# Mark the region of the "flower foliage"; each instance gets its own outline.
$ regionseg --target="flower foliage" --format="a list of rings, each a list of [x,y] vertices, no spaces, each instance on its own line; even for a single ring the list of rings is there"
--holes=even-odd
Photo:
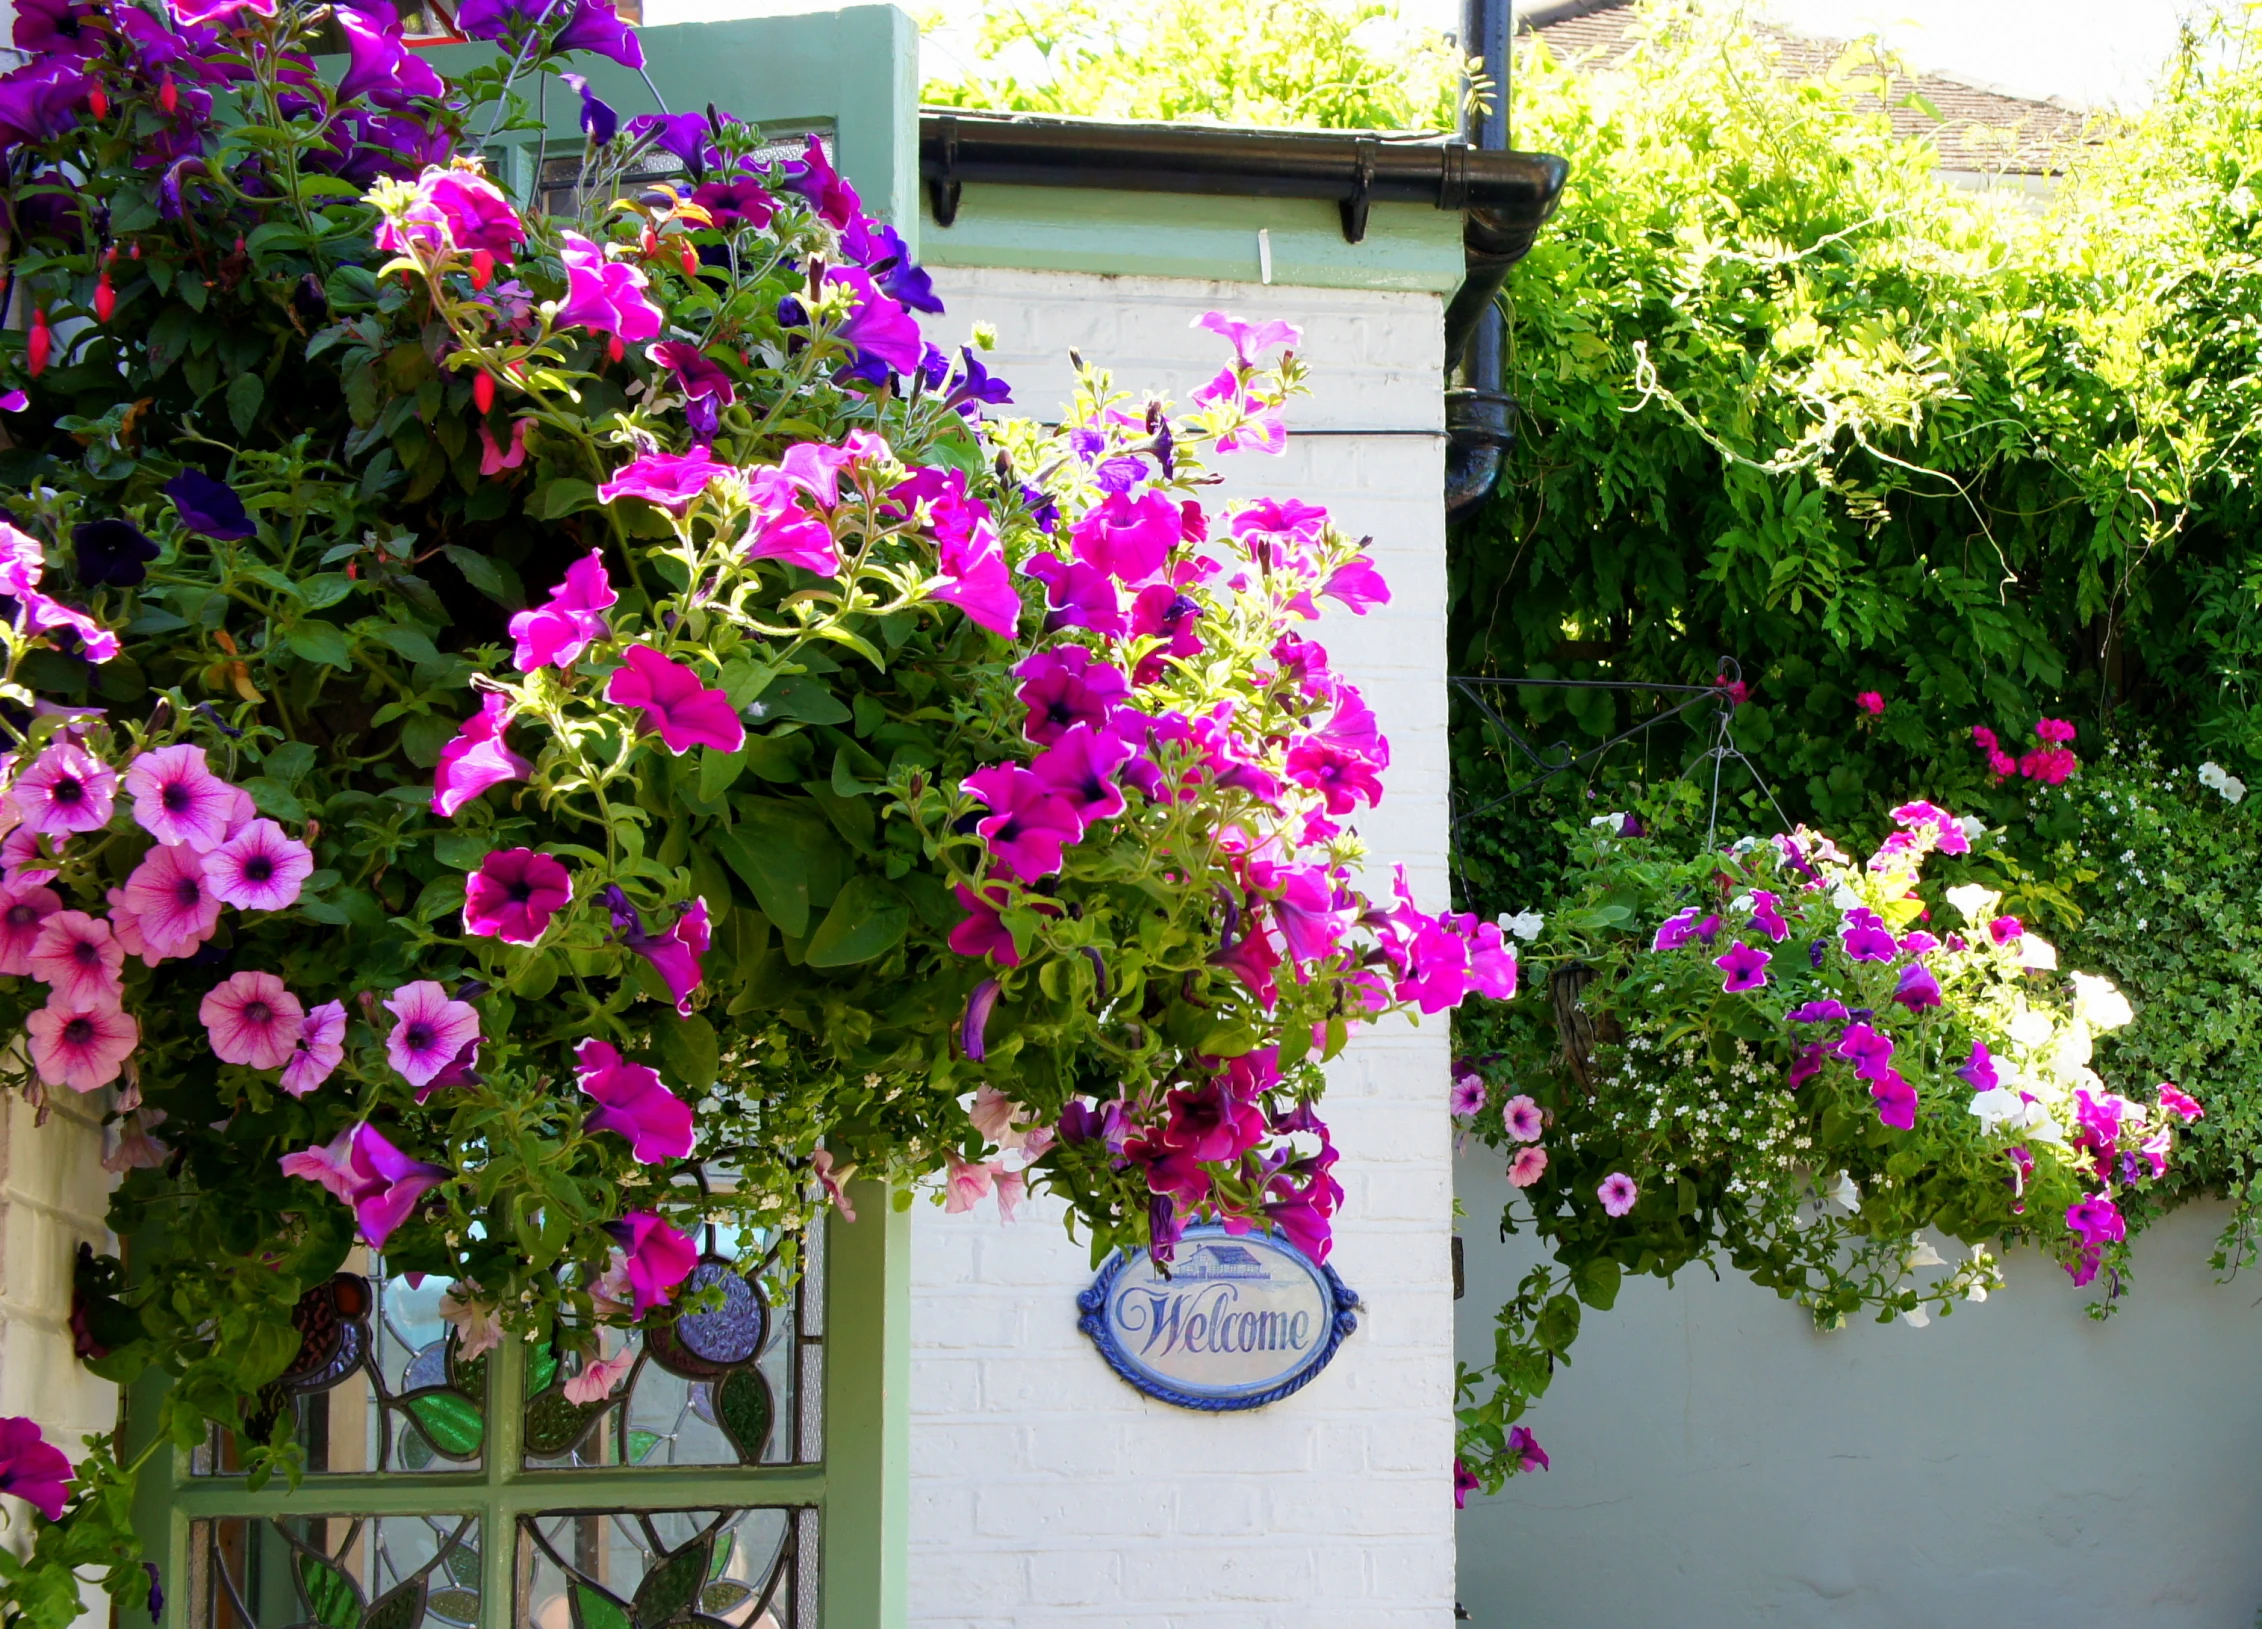
[[[1516,1195],[1502,1225],[1535,1228],[1553,1252],[1503,1311],[1496,1361],[1463,1373],[1462,1462],[1494,1488],[1522,1462],[1507,1434],[1577,1333],[1581,1305],[1608,1308],[1626,1271],[1661,1276],[1720,1257],[1833,1325],[1864,1309],[1920,1324],[2000,1285],[1990,1244],[2032,1242],[2111,1300],[2126,1276],[2126,1206],[2165,1182],[2178,1135],[2203,1111],[2173,1083],[2118,1093],[2093,1068],[2098,1039],[2131,1023],[2131,1006],[2107,979],[2059,970],[2055,947],[2001,908],[2002,894],[1972,881],[1949,887],[1925,875],[1996,841],[1982,824],[1918,801],[1894,809],[1894,833],[1861,862],[1810,830],[1688,855],[1665,820],[1607,816],[1570,839],[1575,868],[1525,954],[1550,1000],[1462,1015],[1463,1080],[1483,1083],[1456,1105],[1478,1136],[1505,1156]],[[1935,1235],[1970,1247],[1962,1260],[1942,1256]]]
[[[760,158],[760,131],[716,112],[621,119],[569,73],[588,138],[566,216],[544,215],[483,172],[468,130],[525,119],[533,85],[587,51],[639,66],[639,40],[596,0],[542,11],[466,3],[460,25],[510,54],[448,81],[406,49],[386,7],[343,18],[350,67],[333,85],[308,55],[329,7],[219,4],[194,14],[63,0],[17,18],[31,64],[0,81],[18,330],[0,342],[14,446],[1,453],[0,642],[0,1025],[19,1032],[25,1093],[116,1091],[116,1230],[134,1243],[135,1280],[93,1260],[73,1319],[82,1356],[106,1376],[169,1373],[167,1437],[243,1427],[298,1348],[292,1305],[360,1245],[453,1283],[445,1305],[467,1347],[523,1332],[602,1360],[601,1326],[677,1316],[702,1222],[797,1230],[862,1175],[941,1182],[951,1208],[1054,1188],[1095,1245],[1169,1247],[1192,1218],[1281,1230],[1323,1258],[1339,1200],[1318,1067],[1374,1018],[1514,993],[1517,962],[1495,926],[1358,891],[1356,819],[1379,798],[1389,745],[1310,627],[1388,600],[1366,550],[1308,504],[1205,505],[1219,455],[1278,450],[1301,371],[1292,327],[1203,318],[1232,352],[1183,414],[1086,369],[1058,427],[988,417],[1010,387],[923,337],[933,287],[812,137],[799,156]],[[142,1586],[108,1510],[122,1473],[98,1451],[8,1598],[40,1623],[63,1621],[38,1557],[101,1558],[121,1599]],[[257,1478],[298,1469],[287,1411],[244,1455]],[[657,148],[686,174],[622,197],[621,174]]]

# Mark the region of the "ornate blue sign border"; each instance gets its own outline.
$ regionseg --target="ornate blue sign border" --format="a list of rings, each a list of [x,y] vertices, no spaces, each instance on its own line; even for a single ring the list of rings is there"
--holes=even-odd
[[[1181,1408],[1210,1412],[1238,1411],[1262,1406],[1284,1399],[1304,1387],[1327,1366],[1345,1338],[1357,1328],[1360,1300],[1331,1266],[1313,1262],[1279,1235],[1269,1235],[1266,1242],[1295,1257],[1323,1282],[1332,1301],[1333,1313],[1327,1340],[1296,1370],[1276,1384],[1258,1392],[1229,1396],[1184,1391],[1170,1385],[1134,1364],[1120,1346],[1105,1312],[1118,1277],[1145,1251],[1113,1254],[1090,1286],[1078,1294],[1079,1326],[1118,1377],[1142,1393]],[[1186,1228],[1183,1242],[1234,1236],[1219,1224],[1205,1223]]]

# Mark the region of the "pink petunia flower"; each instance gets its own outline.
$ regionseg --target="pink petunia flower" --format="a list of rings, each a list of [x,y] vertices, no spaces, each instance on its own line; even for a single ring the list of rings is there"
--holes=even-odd
[[[298,899],[304,882],[315,868],[311,849],[289,837],[274,820],[258,818],[203,858],[204,876],[215,897],[242,910],[274,911],[286,908]]]
[[[820,1148],[812,1157],[812,1171],[823,1197],[831,1203],[844,1221],[855,1223],[856,1215],[846,1193],[846,1184],[855,1167],[838,1165],[830,1150]]]
[[[655,1069],[625,1061],[609,1042],[588,1038],[575,1051],[579,1087],[600,1105],[585,1117],[586,1129],[617,1134],[630,1144],[632,1155],[640,1164],[658,1164],[687,1157],[693,1147],[693,1117],[690,1107],[668,1091]]]
[[[522,847],[490,852],[467,879],[463,919],[466,932],[475,936],[496,937],[509,944],[532,945],[542,937],[554,914],[572,900],[572,879],[565,866],[553,856]]]
[[[481,1298],[477,1286],[466,1280],[457,1280],[443,1296],[438,1306],[439,1315],[455,1330],[460,1358],[467,1361],[500,1346],[504,1331],[495,1303]]]
[[[1253,322],[1235,318],[1226,313],[1213,311],[1197,316],[1189,326],[1224,336],[1234,345],[1237,360],[1245,366],[1255,366],[1265,351],[1277,346],[1293,347],[1301,341],[1302,331],[1291,323],[1277,319]]]
[[[711,925],[705,898],[694,899],[665,933],[647,933],[641,915],[618,884],[608,884],[597,896],[611,914],[624,946],[650,963],[665,983],[681,1015],[689,1016],[692,1010],[691,998],[703,980],[702,960],[710,945]]]
[[[615,670],[608,680],[606,699],[617,706],[635,706],[643,711],[646,725],[656,732],[669,752],[679,755],[698,745],[725,753],[737,752],[744,744],[744,729],[724,690],[704,686],[689,665],[669,659],[648,645],[636,644],[627,648],[624,666]]]
[[[809,513],[802,505],[804,487],[782,468],[761,468],[749,473],[750,516],[743,542],[747,560],[774,559],[827,578],[837,576],[841,568],[833,533],[826,519]]]
[[[514,660],[520,671],[530,673],[545,665],[569,671],[595,640],[605,638],[610,630],[602,613],[616,603],[619,595],[609,582],[601,551],[595,550],[570,566],[543,606],[514,614],[507,627],[515,643]]]
[[[413,1086],[424,1086],[441,1073],[465,1047],[478,1040],[480,1033],[479,1015],[469,1003],[450,999],[441,983],[423,979],[398,987],[384,1005],[398,1020],[387,1039],[387,1058],[394,1070]]]
[[[1074,558],[1127,584],[1143,584],[1158,576],[1183,535],[1181,511],[1166,495],[1151,490],[1139,494],[1121,493],[1111,494],[1078,521],[1071,534]]]
[[[625,342],[638,343],[658,337],[664,315],[646,294],[647,280],[639,269],[607,259],[604,248],[579,234],[569,231],[561,233],[561,253],[568,279],[567,295],[554,316],[559,327],[582,327],[598,333],[614,334]]]
[[[1736,993],[1764,988],[1768,982],[1766,967],[1773,957],[1770,952],[1750,947],[1739,940],[1734,942],[1726,953],[1713,959],[1713,964],[1727,974],[1722,988],[1725,993]]]
[[[31,973],[29,957],[45,920],[61,909],[61,898],[50,888],[26,883],[0,884],[0,975],[27,976]]]
[[[76,910],[62,910],[45,917],[27,958],[30,974],[51,987],[52,998],[72,1007],[118,1006],[121,997],[120,972],[126,951],[113,935],[110,923]]]
[[[352,1172],[356,1180],[351,1199],[364,1239],[374,1248],[381,1248],[394,1230],[411,1215],[426,1193],[455,1175],[447,1167],[410,1158],[373,1127],[365,1123],[355,1129],[352,1147]]]
[[[949,1154],[945,1182],[945,1214],[959,1214],[972,1210],[980,1200],[990,1194],[999,1165],[994,1162],[970,1162],[955,1154]]]
[[[281,1156],[277,1164],[285,1176],[317,1183],[343,1203],[351,1204],[357,1182],[352,1165],[353,1144],[359,1127],[348,1127],[326,1145],[313,1146]]]
[[[189,954],[214,935],[222,905],[207,883],[201,858],[184,846],[151,848],[126,882],[123,904],[133,913],[145,960],[151,962]]]
[[[505,733],[511,716],[507,697],[489,691],[482,699],[481,708],[443,750],[436,770],[432,811],[449,819],[492,785],[525,778],[531,773],[532,763],[508,748]]]
[[[238,795],[237,789],[210,771],[203,747],[187,743],[140,753],[127,768],[123,783],[134,800],[133,816],[138,824],[164,845],[184,844],[199,854],[217,847],[227,838]]]
[[[1503,1105],[1503,1123],[1508,1135],[1519,1143],[1532,1143],[1537,1141],[1543,1133],[1545,1124],[1544,1113],[1529,1094],[1518,1094]]]
[[[281,1068],[291,1060],[301,1038],[306,1016],[302,1003],[290,993],[276,975],[256,970],[236,973],[207,993],[200,1004],[198,1017],[208,1030],[212,1051],[223,1061],[262,1070]]]
[[[55,835],[99,830],[110,822],[118,779],[112,769],[75,742],[56,739],[19,775],[7,794],[24,827],[34,833]]]
[[[1080,840],[1084,826],[1074,807],[1031,770],[1016,764],[997,764],[966,776],[963,788],[992,812],[977,823],[976,830],[986,839],[999,862],[1016,880],[1031,882],[1061,870],[1064,846]]]
[[[1449,1093],[1449,1112],[1454,1118],[1467,1119],[1481,1112],[1487,1102],[1486,1087],[1482,1078],[1472,1073],[1460,1075],[1453,1081]]]
[[[323,1084],[343,1059],[347,1022],[343,1002],[333,1000],[305,1013],[293,1051],[283,1066],[280,1082],[283,1091],[295,1097],[303,1097]]]
[[[528,417],[514,419],[507,449],[497,441],[490,426],[484,420],[478,425],[482,451],[480,471],[482,478],[492,478],[523,466],[526,454],[526,441],[528,430],[533,421]]]
[[[954,887],[957,900],[968,915],[950,931],[946,942],[955,953],[970,957],[990,956],[1006,967],[1019,966],[1020,958],[1012,934],[1003,923],[998,902],[1005,891],[1001,888],[986,888],[980,896],[962,884]]]
[[[41,1082],[86,1093],[115,1081],[140,1040],[137,1022],[114,1004],[90,1007],[68,1003],[54,996],[47,1005],[26,1017],[30,1055]]]
[[[709,448],[701,444],[682,455],[650,451],[629,462],[596,489],[599,502],[610,503],[622,497],[635,497],[680,514],[718,477],[734,473],[732,466],[715,462]]]
[[[1029,742],[1042,746],[1057,742],[1073,727],[1081,723],[1097,730],[1108,728],[1119,706],[1129,697],[1130,683],[1124,673],[1081,647],[1070,645],[1040,652],[1014,668],[1014,676],[1024,681],[1015,694],[1028,711],[1022,729]]]
[[[1598,1187],[1597,1192],[1607,1214],[1613,1217],[1622,1217],[1631,1211],[1639,1196],[1638,1187],[1631,1177],[1621,1172],[1613,1172],[1606,1177]]]
[[[2205,1116],[2201,1104],[2171,1082],[2161,1082],[2157,1088],[2159,1105],[2163,1109],[2176,1115],[2188,1124]]]
[[[1528,1145],[1518,1149],[1509,1165],[1508,1178],[1512,1185],[1518,1188],[1527,1188],[1538,1182],[1546,1170],[1548,1159],[1547,1151],[1536,1145]]]
[[[612,1356],[586,1360],[577,1374],[565,1381],[562,1389],[567,1401],[582,1405],[597,1403],[610,1396],[614,1387],[634,1365],[637,1354],[632,1348],[625,1348]]]
[[[51,1523],[61,1520],[67,1502],[73,1469],[67,1454],[45,1441],[39,1424],[27,1417],[0,1417],[0,1491],[23,1499]]]
[[[636,1316],[670,1302],[674,1289],[690,1275],[698,1257],[690,1239],[655,1213],[631,1212],[605,1227],[623,1250],[625,1273]]]

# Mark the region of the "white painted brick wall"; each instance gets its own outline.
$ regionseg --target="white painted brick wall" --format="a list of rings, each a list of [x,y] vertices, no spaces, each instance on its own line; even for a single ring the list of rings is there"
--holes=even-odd
[[[1067,1238],[1056,1206],[1032,1206],[1002,1229],[989,1209],[954,1218],[922,1206],[913,1251],[912,1621],[922,1629],[1024,1629],[1061,1624],[1131,1629],[1232,1625],[1240,1629],[1445,1629],[1452,1617],[1450,1172],[1447,1028],[1443,1018],[1370,1031],[1332,1068],[1328,1104],[1346,1190],[1332,1261],[1367,1304],[1358,1330],[1319,1379],[1287,1401],[1256,1411],[1212,1416],[1154,1404],[1114,1377],[1076,1327],[1075,1295],[1091,1278],[1087,1249]],[[937,272],[949,315],[928,325],[938,342],[959,341],[978,319],[999,332],[993,367],[1014,383],[1018,411],[1051,417],[1068,394],[1070,346],[1136,392],[1160,388],[1181,402],[1226,359],[1224,342],[1189,325],[1209,308],[1302,325],[1315,393],[1292,407],[1287,453],[1228,457],[1226,497],[1271,492],[1326,504],[1345,526],[1370,534],[1394,602],[1362,619],[1330,615],[1317,634],[1372,703],[1393,743],[1383,805],[1360,822],[1385,889],[1388,862],[1403,861],[1425,907],[1445,904],[1446,792],[1440,302],[1433,296],[1000,271]],[[1312,427],[1361,434],[1296,437]]]

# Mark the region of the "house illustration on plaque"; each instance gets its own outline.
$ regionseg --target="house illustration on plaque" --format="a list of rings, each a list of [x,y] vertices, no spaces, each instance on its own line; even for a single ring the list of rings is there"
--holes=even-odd
[[[1269,1281],[1271,1276],[1254,1252],[1244,1245],[1230,1242],[1209,1242],[1188,1253],[1186,1261],[1173,1268],[1171,1276],[1176,1279],[1214,1280],[1223,1279]]]

